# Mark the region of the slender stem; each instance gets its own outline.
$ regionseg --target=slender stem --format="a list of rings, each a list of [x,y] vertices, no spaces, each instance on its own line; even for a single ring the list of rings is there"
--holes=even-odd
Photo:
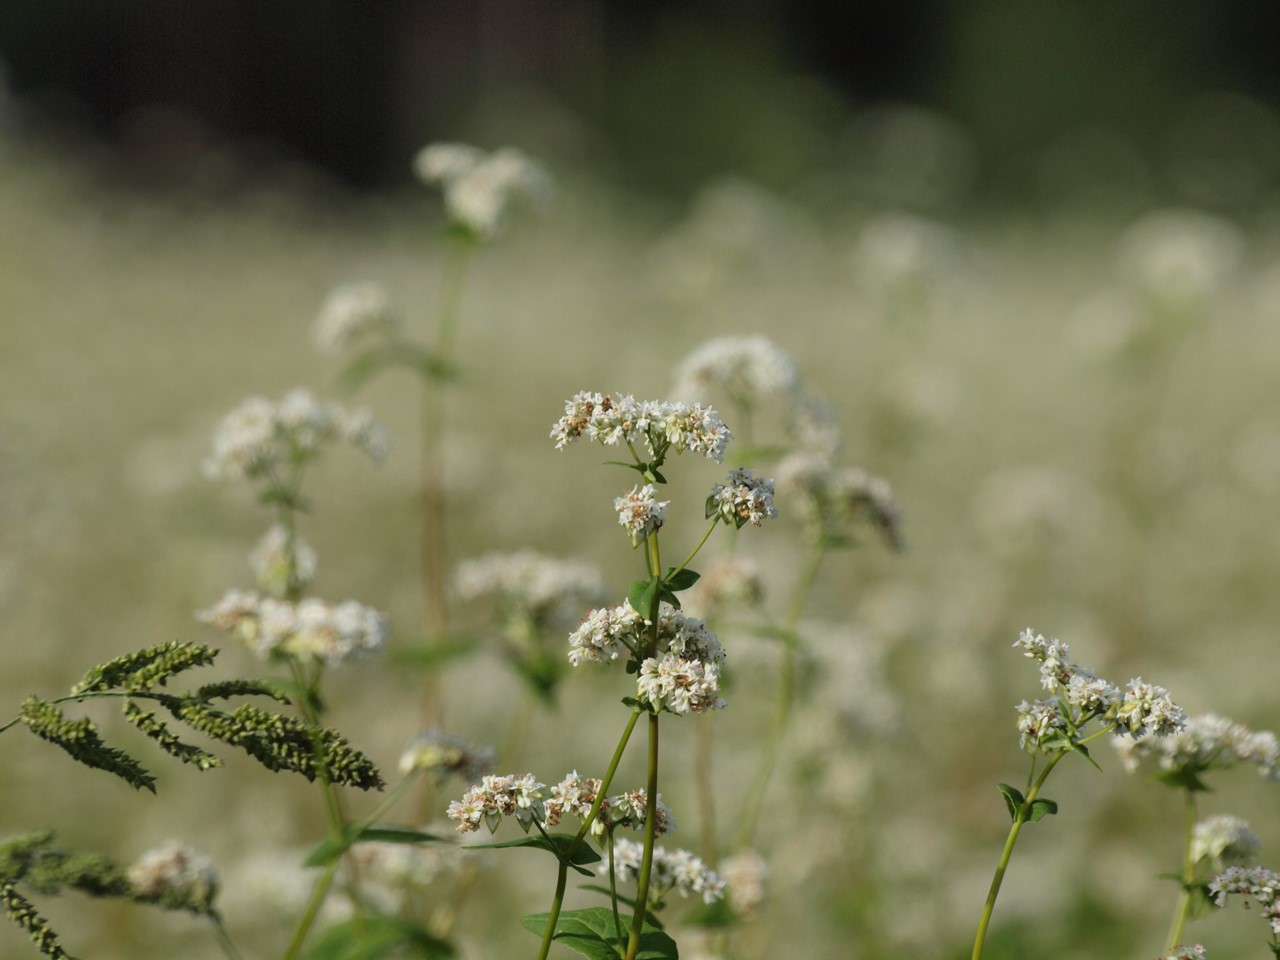
[[[546,960],[551,945],[562,906],[567,879],[567,872],[569,860],[581,845],[599,813],[638,719],[643,711],[638,707],[634,707],[599,788],[595,799],[576,836],[559,861],[557,884],[537,960]]]
[[[1195,792],[1188,789],[1184,790],[1186,825],[1184,844],[1182,877],[1182,891],[1177,904],[1166,944],[1165,953],[1170,955],[1181,941],[1183,930],[1189,915],[1192,901],[1191,888],[1195,878],[1195,864],[1193,860],[1193,842],[1197,816],[1197,806]]]
[[[1033,803],[1047,778],[1056,765],[1069,751],[1060,751],[1049,760],[1029,791],[1017,811],[993,877],[992,883],[982,911],[976,935],[972,956],[972,960],[981,960],[986,935],[994,908],[1013,850],[1022,827],[1028,820]]]
[[[613,918],[617,940],[621,943],[623,936],[619,913],[616,874],[614,840],[612,827],[610,828],[607,835],[609,886]]]
[[[706,543],[712,533],[720,523],[721,518],[718,513],[710,522],[706,531],[697,545],[685,560],[677,567],[673,570],[673,574],[685,569],[693,560]]]
[[[217,912],[210,912],[208,916],[213,926],[216,938],[220,947],[230,960],[244,960],[239,952],[225,927],[221,917]]]
[[[624,960],[635,960],[639,951],[641,934],[645,918],[651,876],[657,824],[659,737],[659,715],[651,712],[649,719],[648,775],[646,790],[646,815],[643,854],[637,888],[635,911]]]
[[[307,935],[328,895],[340,861],[336,858],[328,863],[313,889],[311,897],[284,955],[282,960],[295,960]]]
[[[796,658],[799,642],[797,630],[826,548],[819,542],[811,547],[805,566],[791,596],[786,622],[781,631],[784,647],[778,682],[779,686],[768,742],[761,754],[754,778],[741,812],[735,837],[735,848],[741,850],[751,845],[756,830],[765,794],[782,747],[794,702],[795,688]]]

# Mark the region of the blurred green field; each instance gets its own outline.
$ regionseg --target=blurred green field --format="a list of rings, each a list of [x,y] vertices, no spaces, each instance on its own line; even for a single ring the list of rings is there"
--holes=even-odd
[[[1117,683],[1136,675],[1166,686],[1190,713],[1215,711],[1266,730],[1280,725],[1274,661],[1280,580],[1280,172],[1259,162],[1247,196],[1238,179],[1192,195],[1168,178],[1127,182],[1123,163],[1091,169],[1069,141],[1043,159],[1052,188],[1025,202],[975,208],[954,201],[966,159],[945,122],[908,111],[860,118],[868,148],[779,190],[727,176],[677,205],[606,183],[573,155],[543,157],[557,177],[555,202],[477,258],[465,300],[458,352],[463,371],[448,433],[451,559],[522,548],[598,561],[619,598],[643,565],[618,533],[610,502],[623,483],[594,448],[556,452],[546,436],[567,397],[584,388],[666,397],[677,361],[710,336],[762,333],[796,356],[809,388],[829,401],[844,431],[844,458],[890,480],[904,513],[908,551],[893,556],[874,543],[832,556],[817,581],[802,703],[767,803],[758,844],[774,871],[769,909],[737,943],[735,956],[964,958],[1007,825],[995,783],[1024,777],[1012,706],[1039,690],[1035,669],[1009,647],[1026,625],[1071,643],[1074,656]],[[208,482],[199,472],[217,419],[246,396],[305,386],[336,396],[337,363],[312,351],[306,331],[329,289],[342,282],[373,280],[388,288],[412,330],[429,335],[443,269],[439,200],[425,189],[318,206],[287,182],[210,198],[115,189],[83,162],[20,143],[0,144],[0,604],[6,637],[0,703],[64,692],[90,664],[163,639],[222,641],[192,614],[251,577],[244,557],[271,519],[244,488]],[[249,957],[277,954],[290,926],[235,887],[238,865],[268,849],[293,857],[325,830],[314,793],[239,759],[205,775],[157,758],[107,710],[103,731],[154,760],[158,798],[81,768],[17,729],[3,737],[0,824],[5,835],[52,826],[66,844],[128,859],[173,836],[210,853],[224,871],[226,921]],[[1066,762],[1051,784],[1062,813],[1026,831],[997,909],[987,957],[1156,957],[1174,904],[1181,809],[1176,793],[1125,772],[1107,747],[1098,749],[1103,772]],[[389,610],[399,649],[421,640],[417,545],[417,389],[407,376],[389,375],[358,394],[392,430],[397,446],[381,469],[339,451],[314,472],[304,533],[321,555],[317,593]],[[558,711],[534,711],[520,766],[553,783],[568,769],[599,771],[623,722],[614,675],[573,673]],[[72,950],[92,958],[218,957],[216,945],[196,921],[71,899],[41,903]],[[331,675],[331,721],[389,770],[420,727],[419,674],[375,660]],[[735,672],[716,726],[715,773],[726,823],[735,811],[769,714],[778,653],[767,641],[721,632]],[[467,959],[521,956],[534,944],[516,918],[545,908],[553,878],[545,861],[520,851],[487,861],[457,929]],[[448,727],[481,743],[504,740],[522,692],[493,647],[448,671]],[[1271,853],[1280,842],[1272,787],[1243,770],[1218,777],[1202,809],[1246,817]],[[779,604],[802,552],[782,498],[779,524],[739,540]],[[695,843],[691,718],[666,724],[663,795]],[[1233,907],[1190,928],[1217,957],[1257,955],[1264,925]],[[701,494],[720,469],[682,463],[668,526],[680,543],[701,533]],[[219,661],[226,674],[266,671],[247,651],[229,646]],[[35,956],[21,932],[0,925],[0,955]],[[920,150],[906,151],[886,133],[914,123]]]

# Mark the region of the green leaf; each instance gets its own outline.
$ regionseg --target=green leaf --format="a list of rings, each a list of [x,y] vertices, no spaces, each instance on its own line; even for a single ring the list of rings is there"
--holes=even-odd
[[[652,621],[655,617],[660,579],[656,576],[646,580],[637,580],[632,582],[629,587],[627,597],[628,601],[632,607],[643,619]]]
[[[1099,765],[1091,756],[1086,746],[1080,743],[1070,741],[1070,749],[1081,755],[1100,773],[1102,769]]]
[[[1202,770],[1191,767],[1183,767],[1174,770],[1166,771],[1155,775],[1152,779],[1172,787],[1184,789],[1193,792],[1212,792],[1211,788],[1200,779],[1199,774]]]
[[[555,941],[592,960],[619,960],[624,954],[631,925],[631,917],[619,917],[623,939],[618,938],[613,912],[603,906],[563,912],[559,915],[553,936]],[[675,941],[663,931],[646,928],[641,933],[637,960],[678,960],[678,950]],[[550,914],[544,913],[523,917],[520,923],[539,938],[545,935]]]
[[[1030,822],[1035,822],[1040,820],[1047,815],[1055,815],[1058,811],[1058,804],[1054,801],[1044,798],[1036,798],[1031,804],[1028,814],[1028,818]]]
[[[380,960],[390,956],[418,958],[422,960],[442,960],[456,955],[456,951],[450,942],[433,936],[415,924],[389,917],[363,916],[346,921],[328,929],[309,952],[310,960]]]
[[[608,887],[598,884],[580,884],[579,889],[602,894],[612,900],[612,894]],[[645,926],[659,930],[663,930],[663,925],[659,919],[652,911],[646,910]],[[634,913],[635,902],[634,898],[619,894],[617,898],[618,902],[625,905]]]
[[[468,849],[494,849],[516,847],[525,847],[546,850],[552,853],[559,859],[563,860],[573,846],[576,839],[572,834],[556,833],[545,836],[539,834],[526,836],[515,840],[485,844],[468,845]],[[568,865],[585,876],[596,877],[593,872],[581,867],[600,862],[601,856],[585,840],[578,844],[568,859]]]
[[[442,842],[446,839],[437,835],[408,829],[369,827],[358,831],[348,826],[341,843],[330,836],[315,846],[302,864],[307,867],[322,866],[338,858],[353,844],[365,842],[381,842],[412,845],[421,843]]]
[[[1021,792],[1015,788],[1005,783],[998,783],[998,789],[1003,794],[1012,821],[1016,821],[1018,812],[1026,801]]]
[[[681,591],[691,588],[702,576],[697,572],[687,567],[677,571],[674,567],[669,569],[664,580],[667,587],[672,591]]]

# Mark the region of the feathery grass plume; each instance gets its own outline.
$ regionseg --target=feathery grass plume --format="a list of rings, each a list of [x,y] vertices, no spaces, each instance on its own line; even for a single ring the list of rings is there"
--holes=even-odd
[[[44,918],[26,898],[19,894],[11,883],[0,883],[0,900],[3,904],[6,915],[15,923],[27,932],[42,954],[55,960],[77,960],[72,955],[62,948],[55,933]]]
[[[171,641],[118,657],[106,663],[91,668],[80,682],[71,689],[71,695],[121,688],[131,691],[141,691],[164,685],[171,677],[192,667],[210,665],[218,652],[209,646],[178,641]]]
[[[29,696],[22,705],[20,719],[35,735],[60,747],[74,759],[92,768],[101,769],[119,776],[136,789],[147,789],[154,793],[155,778],[133,758],[121,751],[107,746],[97,734],[96,727],[88,717],[70,721],[54,704]]]
[[[247,704],[239,706],[231,714],[215,709],[203,701],[187,700],[168,705],[177,717],[195,729],[213,738],[242,749],[273,772],[285,770],[299,773],[312,782],[319,776],[326,782],[349,785],[363,789],[382,789],[384,783],[375,765],[334,730],[316,725],[301,719],[274,714]]]

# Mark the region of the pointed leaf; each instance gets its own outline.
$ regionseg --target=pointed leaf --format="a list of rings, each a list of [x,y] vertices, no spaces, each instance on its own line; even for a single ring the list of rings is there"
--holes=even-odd
[[[1018,813],[1025,801],[1021,792],[1015,788],[1005,783],[998,783],[998,788],[1004,797],[1011,819],[1016,821]]]
[[[598,907],[563,912],[559,915],[553,936],[555,941],[592,960],[619,960],[624,954],[631,925],[631,917],[619,917],[623,939],[619,940],[612,910],[605,908]],[[663,931],[646,928],[641,933],[637,960],[678,960],[678,951],[675,941]],[[545,934],[550,915],[545,913],[523,917],[521,923],[526,929],[540,937]]]
[[[1091,756],[1086,746],[1082,744],[1071,741],[1070,748],[1084,757],[1094,768],[1100,772],[1102,768],[1099,765]]]
[[[353,844],[367,842],[381,842],[412,845],[422,843],[443,842],[447,839],[438,835],[408,829],[370,827],[357,831],[348,826],[341,842],[331,837],[322,841],[314,847],[303,863],[307,867],[322,866],[339,857]]]
[[[1038,821],[1047,815],[1055,815],[1058,811],[1058,804],[1054,801],[1044,798],[1036,798],[1031,804],[1028,814],[1029,821],[1034,822]]]
[[[578,889],[599,893],[612,899],[612,894],[608,887],[600,884],[580,884]],[[646,910],[645,926],[660,930],[664,928],[660,920],[652,911]],[[619,903],[627,906],[632,914],[634,911],[635,899],[618,893],[617,899]]]
[[[654,619],[658,591],[660,579],[656,576],[646,580],[637,580],[632,582],[629,587],[627,597],[628,601],[632,607],[643,619],[650,621]]]
[[[494,849],[514,847],[525,847],[546,850],[552,853],[559,859],[563,859],[574,844],[576,839],[572,834],[556,833],[551,835],[534,834],[514,840],[494,843],[469,845],[468,849]],[[581,867],[600,862],[602,857],[584,840],[576,846],[568,860],[568,865],[585,876],[595,877],[593,872]]]
[[[667,587],[673,591],[681,591],[691,588],[702,576],[697,572],[687,567],[677,571],[673,568],[669,569],[665,581]]]

